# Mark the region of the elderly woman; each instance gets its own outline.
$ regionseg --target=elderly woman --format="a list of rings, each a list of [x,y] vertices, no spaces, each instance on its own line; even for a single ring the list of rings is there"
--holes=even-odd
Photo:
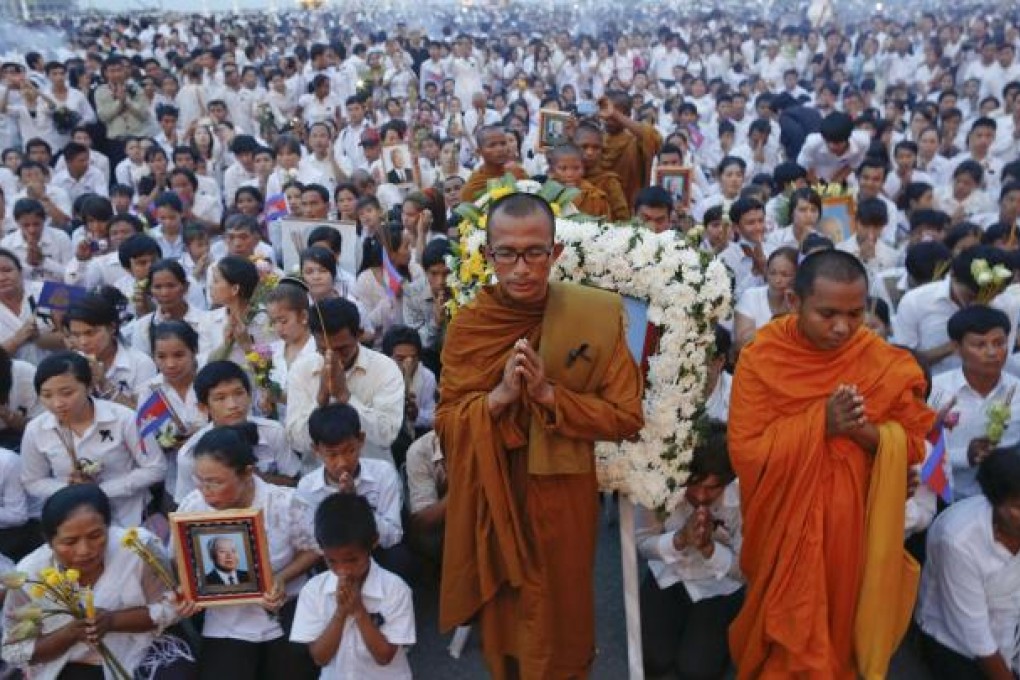
[[[78,583],[93,589],[96,614],[90,621],[61,614],[43,617],[39,635],[19,641],[11,640],[12,622],[21,608],[33,604],[52,609],[54,602],[34,600],[24,589],[10,591],[4,605],[3,659],[12,665],[28,667],[29,676],[36,680],[101,680],[106,677],[96,643],[101,640],[127,671],[159,668],[143,676],[167,680],[189,677],[189,652],[180,640],[168,636],[160,638],[161,632],[177,620],[177,611],[170,591],[157,574],[138,554],[121,546],[126,529],[111,527],[111,501],[97,485],[85,484],[67,487],[50,497],[42,508],[41,524],[46,543],[20,561],[17,569],[34,579],[45,567],[79,572]],[[143,530],[138,530],[138,540],[164,564],[167,559],[159,541]]]

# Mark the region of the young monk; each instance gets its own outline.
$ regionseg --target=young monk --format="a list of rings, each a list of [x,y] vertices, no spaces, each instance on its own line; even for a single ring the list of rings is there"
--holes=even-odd
[[[589,123],[579,123],[573,137],[573,142],[581,150],[585,168],[585,179],[605,193],[610,206],[610,219],[615,222],[626,221],[631,218],[630,205],[624,193],[619,177],[616,173],[603,169],[602,156],[604,147],[602,133],[597,127]]]
[[[628,205],[632,205],[639,190],[649,184],[652,162],[662,144],[662,137],[654,126],[636,121],[631,118],[631,103],[628,93],[616,91],[610,93],[600,101],[599,115],[605,127],[604,146],[602,157],[602,169],[614,171],[619,176]]]
[[[547,154],[549,165],[549,177],[567,187],[579,189],[581,193],[573,199],[573,204],[582,214],[604,219],[611,219],[611,211],[608,199],[605,194],[591,183],[584,179],[584,165],[582,151],[572,144],[568,143],[556,147]]]
[[[926,380],[912,356],[862,328],[868,292],[867,269],[854,255],[829,249],[809,255],[798,268],[794,284],[796,312],[763,327],[742,351],[733,383],[728,436],[733,466],[739,479],[743,520],[741,568],[747,579],[746,601],[730,630],[730,645],[740,678],[823,678],[836,680],[885,677],[889,658],[907,629],[916,593],[919,568],[908,563],[902,547],[908,467],[925,459],[925,437],[936,416],[923,402]]]
[[[482,164],[472,173],[461,191],[462,201],[473,201],[486,192],[489,180],[500,179],[508,173],[512,174],[518,179],[528,179],[528,174],[518,166],[509,164],[511,157],[505,130],[502,126],[491,125],[481,127],[476,134],[476,140],[478,152],[482,160]]]

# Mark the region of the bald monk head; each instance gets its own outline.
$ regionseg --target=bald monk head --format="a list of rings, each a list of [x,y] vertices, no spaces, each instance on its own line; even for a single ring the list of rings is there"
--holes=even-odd
[[[485,125],[476,132],[476,142],[479,155],[487,169],[495,171],[502,172],[506,164],[510,159],[509,148],[505,129],[501,126],[493,125]]]
[[[793,301],[798,313],[798,327],[805,339],[820,351],[832,351],[838,349],[852,337],[863,323],[867,304],[868,280],[866,269],[857,257],[845,252],[834,250],[825,250],[814,253],[805,258],[798,268],[795,279]]]
[[[573,136],[573,143],[581,150],[586,174],[597,172],[601,169],[603,146],[602,131],[589,123],[580,123]]]
[[[548,203],[540,197],[523,193],[517,193],[498,200],[489,209],[487,221],[487,257],[494,268],[500,290],[513,301],[526,304],[540,302],[546,298],[551,267],[562,251],[563,245],[555,242],[555,217]]]

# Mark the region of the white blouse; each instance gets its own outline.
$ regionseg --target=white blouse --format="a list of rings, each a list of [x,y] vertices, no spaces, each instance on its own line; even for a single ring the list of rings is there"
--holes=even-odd
[[[115,527],[110,527],[102,573],[93,587],[95,606],[110,612],[146,606],[156,629],[146,632],[110,632],[102,640],[118,660],[130,671],[138,667],[152,643],[164,629],[176,622],[176,611],[155,571],[133,552],[122,547],[120,542],[125,530]],[[77,643],[55,660],[30,666],[32,680],[56,680],[66,664],[73,662],[88,662],[95,657],[95,652],[85,644]],[[18,565],[18,570],[35,577],[42,568],[60,567],[49,545],[43,545],[27,556]],[[6,638],[10,628],[4,627],[3,659],[13,665],[27,664],[35,650],[36,638],[8,645]],[[14,612],[29,603],[30,599],[23,589],[9,592],[4,607],[4,618],[8,620]],[[143,529],[139,529],[140,540],[167,565],[166,553],[158,539]],[[68,624],[71,620],[70,615],[53,615],[42,619],[42,634],[48,634]],[[44,608],[48,601],[42,600]]]
[[[140,524],[149,487],[164,480],[166,472],[166,462],[161,452],[147,453],[141,446],[134,411],[116,403],[94,398],[95,419],[81,437],[61,427],[53,414],[47,411],[27,424],[22,443],[22,481],[27,492],[40,502],[66,486],[73,466],[64,438],[70,438],[78,461],[96,463],[101,467],[94,477],[98,484],[110,498],[113,509],[113,521],[115,525],[128,527]]]
[[[266,483],[254,477],[255,490],[251,508],[263,510],[271,567],[274,573],[288,566],[300,551],[318,550],[308,518],[308,507],[293,489]],[[277,619],[272,617],[258,603],[210,608],[206,610],[202,633],[203,637],[236,639],[254,642],[266,642],[283,636],[284,632]],[[194,490],[183,499],[178,509],[179,513],[207,513],[216,510],[205,502],[200,490]],[[297,596],[307,578],[302,574],[286,585],[287,597]]]

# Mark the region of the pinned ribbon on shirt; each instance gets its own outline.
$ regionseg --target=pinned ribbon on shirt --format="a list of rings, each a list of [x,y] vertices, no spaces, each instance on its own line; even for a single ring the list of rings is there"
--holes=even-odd
[[[102,443],[108,441],[113,442],[114,440],[112,435],[112,431],[108,429],[102,429],[99,431]]]

